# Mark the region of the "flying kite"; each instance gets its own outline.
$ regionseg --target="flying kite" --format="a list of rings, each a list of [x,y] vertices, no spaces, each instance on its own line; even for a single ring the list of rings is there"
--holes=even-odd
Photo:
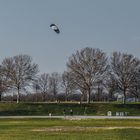
[[[58,35],[60,32],[60,31],[58,27],[54,24],[51,24],[50,26]]]

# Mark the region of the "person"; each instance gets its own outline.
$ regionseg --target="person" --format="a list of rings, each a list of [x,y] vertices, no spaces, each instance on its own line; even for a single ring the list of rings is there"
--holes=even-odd
[[[65,117],[66,113],[65,108],[63,111],[63,114]]]
[[[70,113],[71,117],[73,114],[73,110],[71,108]]]

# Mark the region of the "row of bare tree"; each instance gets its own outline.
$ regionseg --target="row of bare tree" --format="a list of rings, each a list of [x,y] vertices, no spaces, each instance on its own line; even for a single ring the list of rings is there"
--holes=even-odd
[[[104,99],[106,100],[113,99],[115,94],[123,95],[124,103],[125,104],[127,97],[131,97],[140,98],[140,60],[132,55],[123,53],[115,52],[109,57],[103,51],[99,49],[89,48],[85,48],[72,54],[67,63],[67,70],[60,74],[56,72],[50,74],[46,73],[38,75],[39,70],[38,65],[32,62],[32,58],[27,55],[19,55],[12,57],[4,59],[1,64],[0,69],[0,100],[3,93],[11,93],[16,91],[17,99],[17,104],[20,100],[22,95],[26,95],[27,90],[33,93],[29,95],[41,95],[42,101],[46,101],[50,95],[53,95],[50,100],[58,100],[58,95],[62,95],[63,100],[67,101],[70,96],[76,93],[80,96],[80,101],[84,100],[86,96],[88,104],[94,98],[99,101]],[[26,96],[27,99],[30,96]]]

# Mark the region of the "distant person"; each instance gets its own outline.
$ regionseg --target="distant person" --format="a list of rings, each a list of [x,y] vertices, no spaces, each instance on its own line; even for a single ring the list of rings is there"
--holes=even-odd
[[[70,113],[71,117],[73,114],[73,110],[71,108]]]
[[[52,113],[49,113],[49,116],[52,116]]]
[[[64,108],[63,113],[64,117],[66,114],[66,110]]]

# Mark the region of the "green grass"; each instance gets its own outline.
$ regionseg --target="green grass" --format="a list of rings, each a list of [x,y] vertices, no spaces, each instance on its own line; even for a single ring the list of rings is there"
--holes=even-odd
[[[133,119],[129,120],[101,119],[73,120],[51,119],[0,119],[0,140],[67,140],[123,140],[139,140],[140,136],[140,119],[135,120]],[[0,103],[0,114],[1,116],[5,115],[9,116],[10,115],[48,115],[50,111],[54,115],[63,115],[63,109],[65,109],[68,116],[69,114],[69,110],[73,108],[74,115],[84,115],[84,111],[88,115],[105,115],[108,110],[112,111],[114,115],[116,111],[117,112],[129,112],[129,115],[140,115],[140,104],[128,104],[124,105],[115,103],[102,103],[82,104],[82,105],[75,103],[59,103],[61,104],[55,103],[22,103],[18,104],[14,103]]]
[[[139,103],[135,104],[135,103],[126,104],[126,105],[114,103],[99,103],[83,104],[81,105],[77,103],[18,103],[20,104],[12,103],[0,103],[0,116],[7,115],[7,116],[12,115],[48,115],[51,111],[52,115],[63,115],[63,112],[64,108],[66,110],[66,114],[69,115],[70,113],[70,109],[73,109],[74,115],[103,115],[101,116],[107,115],[107,111],[112,111],[114,116],[116,112],[129,112],[128,116],[140,116],[140,105]]]
[[[140,120],[114,120],[106,119],[100,120],[96,119],[78,120],[72,120],[52,119],[0,119],[0,140],[67,140],[118,140],[139,140],[140,136]]]

